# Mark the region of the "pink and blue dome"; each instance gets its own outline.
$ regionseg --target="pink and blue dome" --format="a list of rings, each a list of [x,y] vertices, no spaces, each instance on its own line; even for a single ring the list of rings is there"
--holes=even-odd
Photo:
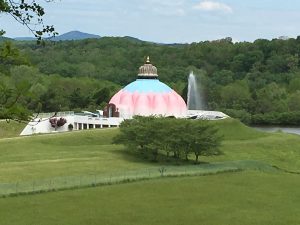
[[[145,65],[140,67],[139,72],[140,70],[137,80],[129,84],[113,96],[109,103],[115,104],[118,109],[120,116],[126,118],[130,118],[135,115],[149,116],[152,115],[170,116],[181,117],[186,115],[187,107],[185,102],[179,94],[178,94],[168,86],[158,80],[157,70],[156,67],[150,64],[149,56]]]

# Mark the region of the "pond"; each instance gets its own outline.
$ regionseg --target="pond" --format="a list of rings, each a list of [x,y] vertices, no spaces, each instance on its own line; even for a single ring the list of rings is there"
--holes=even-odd
[[[251,127],[262,131],[269,132],[276,132],[281,131],[285,133],[289,133],[296,134],[300,135],[300,127],[292,127],[276,126],[251,126]]]

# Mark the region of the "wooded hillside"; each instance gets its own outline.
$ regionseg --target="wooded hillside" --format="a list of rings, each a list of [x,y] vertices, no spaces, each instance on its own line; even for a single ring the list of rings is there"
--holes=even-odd
[[[25,100],[30,110],[35,111],[39,104],[43,111],[50,111],[80,109],[92,109],[108,101],[110,97],[119,88],[136,79],[138,69],[143,63],[145,57],[149,55],[153,64],[158,67],[159,79],[168,84],[186,98],[187,77],[191,69],[199,77],[202,93],[206,103],[206,109],[213,110],[221,110],[246,122],[258,123],[287,124],[300,124],[299,118],[300,112],[300,75],[299,64],[300,38],[285,40],[275,39],[271,41],[260,39],[253,43],[243,42],[234,44],[230,38],[214,41],[210,41],[188,44],[179,44],[165,45],[146,42],[128,37],[120,38],[107,37],[99,39],[88,39],[80,41],[68,41],[49,43],[44,46],[39,46],[34,42],[15,42],[9,46],[11,50],[7,50],[7,44],[1,43],[1,81],[7,84],[10,79],[15,82],[18,76],[26,80],[34,80],[34,97]],[[3,57],[7,51],[12,54],[11,58]]]

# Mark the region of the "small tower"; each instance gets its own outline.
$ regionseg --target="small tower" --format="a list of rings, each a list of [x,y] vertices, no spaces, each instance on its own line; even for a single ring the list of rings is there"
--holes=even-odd
[[[148,56],[145,64],[139,68],[139,69],[138,79],[158,79],[157,68],[151,64],[150,59],[150,57]]]

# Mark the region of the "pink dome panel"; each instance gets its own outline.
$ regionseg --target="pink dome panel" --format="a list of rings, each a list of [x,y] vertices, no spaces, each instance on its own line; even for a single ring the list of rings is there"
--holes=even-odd
[[[168,115],[168,103],[165,99],[163,94],[156,93],[154,96],[153,100],[152,113],[152,114],[159,115]]]
[[[109,103],[115,104],[119,111],[121,116],[125,118],[129,118],[135,115],[141,115],[145,116],[154,115],[171,116],[180,117],[186,115],[187,108],[185,103],[181,96],[165,84],[161,82],[157,79],[137,79],[137,80],[129,84],[113,96]]]
[[[113,96],[110,102],[111,103],[115,104],[119,111],[124,114],[130,117],[134,115],[145,115],[143,116],[156,115],[170,116],[172,115],[177,117],[184,116],[187,110],[186,105],[183,99],[174,91],[167,93],[137,93],[139,92],[131,93],[124,90],[120,90],[115,96]]]
[[[136,104],[133,105],[133,109],[134,115],[143,115],[147,116],[151,115],[151,108],[149,100],[146,94],[143,93],[139,95],[137,101],[136,100]]]

